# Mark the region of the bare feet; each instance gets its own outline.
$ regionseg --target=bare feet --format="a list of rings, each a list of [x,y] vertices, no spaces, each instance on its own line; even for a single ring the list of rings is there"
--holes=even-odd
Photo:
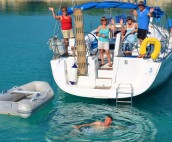
[[[112,67],[112,64],[108,64],[109,67]]]
[[[144,58],[145,56],[146,55],[141,55],[141,54],[137,57],[140,58]]]
[[[101,63],[100,66],[103,66],[104,64],[105,63]]]

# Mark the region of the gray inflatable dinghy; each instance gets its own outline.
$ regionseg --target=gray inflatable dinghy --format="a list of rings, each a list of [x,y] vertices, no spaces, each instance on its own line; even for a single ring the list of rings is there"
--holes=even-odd
[[[53,98],[54,94],[53,90],[47,82],[39,81],[35,81],[21,86],[16,86],[11,89],[6,91],[2,91],[2,92],[0,95],[0,114],[4,114],[15,115],[22,116],[20,117],[26,118],[30,116],[34,112],[51,100]]]

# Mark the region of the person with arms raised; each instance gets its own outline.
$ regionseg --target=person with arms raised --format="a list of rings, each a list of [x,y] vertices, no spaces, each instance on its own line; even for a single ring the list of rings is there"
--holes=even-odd
[[[72,19],[70,15],[68,15],[67,7],[62,7],[61,12],[62,10],[62,15],[58,16],[55,14],[54,9],[53,7],[49,7],[49,10],[53,12],[52,13],[53,17],[57,20],[60,20],[61,24],[61,29],[63,36],[66,49],[66,57],[68,54],[68,48],[69,38],[74,38],[74,36],[72,26]],[[74,48],[73,46],[72,48]]]
[[[134,16],[137,16],[138,18],[138,28],[137,37],[139,41],[140,45],[141,45],[141,44],[146,37],[148,32],[148,28],[150,20],[150,17],[152,17],[152,14],[154,10],[154,8],[150,8],[150,10],[146,9],[145,5],[143,1],[140,1],[138,4],[139,8],[138,10],[134,10],[133,12]],[[144,55],[139,55],[139,57],[144,57]]]

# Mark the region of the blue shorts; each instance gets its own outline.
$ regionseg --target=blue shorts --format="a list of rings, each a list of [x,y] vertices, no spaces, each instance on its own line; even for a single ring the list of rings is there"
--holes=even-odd
[[[133,44],[128,42],[129,43],[125,42],[124,43],[122,49],[124,51],[132,51]]]

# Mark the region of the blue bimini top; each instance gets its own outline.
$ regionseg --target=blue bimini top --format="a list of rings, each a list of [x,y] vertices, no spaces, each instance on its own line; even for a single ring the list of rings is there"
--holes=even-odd
[[[73,7],[69,7],[68,10],[68,14],[72,14],[74,10],[75,9],[79,8],[83,10],[83,11],[86,10],[90,9],[94,9],[109,8],[107,9],[112,8],[127,9],[136,9],[138,8],[138,4],[128,2],[124,2],[110,1],[104,1],[102,2],[89,2],[79,5],[77,5]],[[164,15],[164,13],[159,7],[155,7],[153,14],[153,17],[157,18],[161,18],[162,15]],[[59,15],[63,14],[62,13],[61,10],[58,14]],[[150,7],[147,6],[146,7],[149,11]]]

